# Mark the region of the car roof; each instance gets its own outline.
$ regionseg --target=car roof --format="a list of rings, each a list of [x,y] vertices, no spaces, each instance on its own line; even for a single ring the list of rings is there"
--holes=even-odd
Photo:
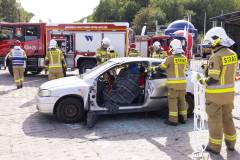
[[[140,62],[147,61],[152,63],[153,62],[163,62],[166,60],[157,58],[140,57],[123,57],[121,58],[115,58],[108,60],[113,62],[116,63],[121,63],[136,62]]]

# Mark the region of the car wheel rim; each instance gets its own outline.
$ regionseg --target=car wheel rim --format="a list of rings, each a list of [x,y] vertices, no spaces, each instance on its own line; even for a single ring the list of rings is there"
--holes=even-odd
[[[73,118],[78,114],[78,110],[76,105],[70,104],[68,106],[67,104],[64,108],[64,113],[65,117],[69,118]]]

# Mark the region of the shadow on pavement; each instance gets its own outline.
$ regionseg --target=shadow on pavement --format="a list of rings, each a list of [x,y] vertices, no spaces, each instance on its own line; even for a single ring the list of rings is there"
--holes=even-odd
[[[0,91],[0,96],[3,95],[9,94],[9,93],[18,89],[14,88],[13,89],[2,91]]]
[[[29,136],[38,137],[56,138],[75,139],[80,142],[93,141],[101,139],[108,141],[118,141],[133,140],[144,139],[156,147],[161,151],[164,152],[173,159],[179,159],[179,157],[183,157],[184,160],[191,159],[189,156],[193,151],[192,146],[191,148],[188,132],[191,132],[193,129],[193,121],[191,118],[188,122],[188,124],[182,125],[175,127],[171,127],[163,124],[163,119],[155,115],[157,114],[149,113],[150,114],[141,113],[114,115],[102,116],[99,120],[95,127],[91,129],[86,128],[83,122],[78,124],[71,125],[58,122],[53,116],[46,116],[39,113],[34,113],[25,120],[22,127],[25,134]],[[35,124],[35,129],[31,131],[29,128],[33,128]],[[166,142],[161,141],[166,138]]]

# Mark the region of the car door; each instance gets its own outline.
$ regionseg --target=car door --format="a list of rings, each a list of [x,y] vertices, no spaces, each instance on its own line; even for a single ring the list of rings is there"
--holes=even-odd
[[[147,92],[149,97],[149,101],[148,106],[151,107],[162,107],[166,105],[167,101],[167,88],[166,84],[167,80],[167,75],[165,72],[161,71],[156,71],[158,72],[149,73],[147,83]],[[153,67],[156,66],[160,66],[158,65],[162,62],[154,62],[150,65]]]

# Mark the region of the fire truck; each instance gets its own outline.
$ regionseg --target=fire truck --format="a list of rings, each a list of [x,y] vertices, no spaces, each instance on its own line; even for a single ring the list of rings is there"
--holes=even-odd
[[[67,68],[73,70],[74,68],[78,68],[80,73],[82,73],[87,69],[89,69],[95,66],[97,61],[96,56],[96,51],[101,45],[101,41],[104,37],[108,37],[111,41],[111,45],[113,45],[119,56],[122,57],[126,55],[128,50],[128,45],[133,38],[133,33],[129,31],[129,23],[122,23],[88,23],[58,24],[32,23],[0,23],[0,67],[6,69],[7,67],[12,75],[12,68],[11,62],[8,58],[8,54],[13,46],[15,40],[19,40],[22,42],[22,46],[26,52],[27,56],[26,71],[34,74],[38,74],[43,70],[44,66],[44,58],[47,51],[49,42],[51,39],[55,39],[58,43],[58,47],[63,51],[67,64]]]

